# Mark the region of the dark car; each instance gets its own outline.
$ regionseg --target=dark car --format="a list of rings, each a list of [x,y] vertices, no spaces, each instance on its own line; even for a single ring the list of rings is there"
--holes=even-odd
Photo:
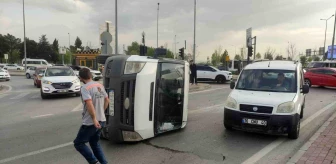
[[[35,72],[33,75],[34,85],[35,86],[38,88],[42,87],[41,86],[41,80],[42,76],[40,76],[42,73],[43,75],[46,69],[46,67],[36,67]]]

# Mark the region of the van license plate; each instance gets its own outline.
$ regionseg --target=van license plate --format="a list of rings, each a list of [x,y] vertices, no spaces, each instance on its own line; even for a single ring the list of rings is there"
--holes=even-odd
[[[267,121],[263,120],[259,120],[253,119],[243,118],[242,121],[243,123],[248,124],[256,125],[267,126]]]

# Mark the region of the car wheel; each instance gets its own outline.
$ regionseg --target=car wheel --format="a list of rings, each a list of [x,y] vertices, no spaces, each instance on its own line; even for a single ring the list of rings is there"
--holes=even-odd
[[[20,70],[20,68],[17,68],[17,70]]]
[[[303,117],[304,111],[304,106],[302,106],[301,109],[300,115],[300,119],[304,118]]]
[[[300,119],[298,119],[296,123],[295,123],[289,127],[288,138],[293,139],[297,139],[299,137],[300,127]]]
[[[304,84],[309,85],[307,86],[311,87],[311,81],[309,79],[305,79]]]
[[[10,79],[6,79],[6,81],[10,81]]]
[[[225,83],[226,79],[224,76],[218,76],[216,79],[217,83],[221,83],[221,84]]]
[[[47,99],[49,97],[47,95],[42,92],[42,88],[41,90],[41,98],[43,99]]]
[[[31,78],[30,74],[27,73],[26,76],[27,79],[30,79]]]

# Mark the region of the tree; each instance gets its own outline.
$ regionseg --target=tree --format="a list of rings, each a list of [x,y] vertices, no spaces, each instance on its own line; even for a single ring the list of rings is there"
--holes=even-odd
[[[312,59],[314,61],[320,61],[320,58],[318,56],[314,55]]]
[[[10,59],[14,55],[13,51],[19,49],[20,47],[21,39],[15,37],[15,36],[8,34],[3,36],[4,38],[3,37],[4,41],[4,44],[5,48],[6,48],[4,53],[8,53],[9,55],[9,61],[14,61]]]
[[[304,66],[306,66],[307,62],[307,60],[306,56],[301,56],[300,59],[301,64]]]
[[[283,60],[283,59],[282,55],[278,54],[275,58],[275,60]]]
[[[234,58],[234,60],[241,60],[241,56],[237,54],[236,54]]]
[[[314,59],[310,56],[311,57],[308,57],[307,61],[310,62]]]
[[[38,58],[45,59],[49,61],[52,61],[53,57],[52,59],[52,49],[46,37],[46,35],[42,35],[39,40],[38,46],[37,53]]]
[[[256,59],[261,59],[261,54],[258,52],[256,55]]]
[[[288,56],[288,60],[290,60],[294,59],[294,56],[295,58],[297,51],[296,53],[296,48],[295,44],[291,43],[290,44],[288,48],[287,47]]]
[[[132,42],[130,46],[127,46],[127,50],[125,50],[127,55],[139,55],[140,53],[140,48],[139,44],[135,41],[136,42]],[[147,52],[148,54],[148,50],[147,48]],[[153,50],[153,54],[154,56],[154,52]]]
[[[83,49],[82,44],[82,43],[81,39],[77,36],[76,40],[75,41],[75,47],[77,51],[77,48],[82,49]]]
[[[10,54],[9,53],[10,58],[9,62],[12,63],[20,63],[20,50],[19,49],[16,49],[12,50]]]
[[[38,58],[37,50],[38,44],[38,43],[33,40],[31,40],[28,38],[26,38],[26,52],[27,58]],[[23,41],[20,45],[20,58],[24,59],[24,43]]]
[[[275,53],[275,49],[274,49],[270,47],[268,47],[264,55],[264,59],[273,60],[273,56]]]
[[[52,45],[52,48],[54,52],[59,52],[59,47],[58,40],[55,38]]]

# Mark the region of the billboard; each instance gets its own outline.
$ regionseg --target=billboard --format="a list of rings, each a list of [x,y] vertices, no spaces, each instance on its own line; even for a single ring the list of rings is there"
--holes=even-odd
[[[327,58],[330,59],[331,57],[332,46],[328,46],[328,53]],[[336,59],[336,45],[334,45],[334,49],[332,58],[335,59]]]

